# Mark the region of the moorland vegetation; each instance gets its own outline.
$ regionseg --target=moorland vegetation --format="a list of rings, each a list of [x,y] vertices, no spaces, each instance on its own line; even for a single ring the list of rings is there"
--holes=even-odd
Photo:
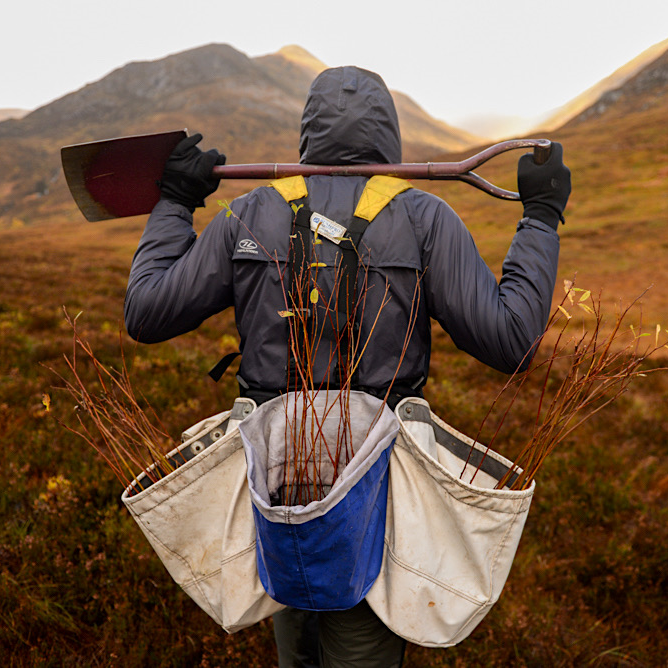
[[[233,370],[216,386],[206,373],[222,355],[237,348],[233,316],[226,312],[209,320],[197,331],[168,342],[149,346],[133,344],[123,332],[121,320],[128,269],[145,220],[128,219],[89,224],[64,201],[52,218],[0,231],[0,437],[0,651],[6,666],[273,666],[276,661],[270,620],[232,635],[227,635],[174,584],[120,501],[121,487],[107,465],[87,445],[57,424],[75,420],[77,407],[51,370],[66,371],[63,355],[72,353],[72,333],[62,310],[78,315],[78,329],[105,365],[119,367],[121,345],[130,363],[133,385],[160,416],[166,430],[176,441],[184,428],[231,405],[236,392]],[[500,600],[467,641],[447,651],[408,646],[406,668],[429,666],[613,666],[650,667],[666,665],[668,638],[665,603],[668,598],[668,374],[658,373],[639,378],[625,394],[562,442],[541,468],[532,507],[510,577]],[[555,305],[562,300],[562,281],[572,279],[599,297],[611,324],[618,308],[643,295],[632,316],[653,332],[656,324],[668,330],[668,135],[665,101],[633,109],[611,109],[548,134],[562,143],[573,174],[573,193],[566,213]],[[434,411],[462,432],[474,436],[506,378],[456,350],[436,326],[427,396]],[[461,214],[486,260],[497,274],[521,210],[518,204],[496,201],[461,184],[418,184],[445,198]],[[534,407],[531,393],[518,399],[496,442],[496,449],[512,457],[523,441]],[[504,187],[514,189],[516,155],[500,157],[480,173]],[[218,208],[215,196],[205,210],[197,211],[196,228],[200,231]],[[216,197],[229,200],[244,184],[223,184]],[[653,356],[650,366],[668,366],[668,354]],[[583,310],[579,322],[591,325],[591,315]],[[93,369],[80,371],[93,384]]]

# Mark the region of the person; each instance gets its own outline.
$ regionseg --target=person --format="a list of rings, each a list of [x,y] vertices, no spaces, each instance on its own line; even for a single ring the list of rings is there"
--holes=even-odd
[[[390,405],[404,396],[422,396],[429,369],[431,319],[435,320],[459,348],[485,364],[507,374],[525,367],[549,317],[558,264],[559,246],[558,226],[571,191],[570,170],[564,165],[562,145],[553,143],[549,161],[539,166],[529,153],[519,157],[517,182],[525,214],[518,223],[498,280],[480,256],[472,237],[454,210],[444,200],[405,183],[368,225],[359,244],[359,258],[368,271],[366,311],[378,314],[378,322],[367,316],[360,325],[362,339],[371,338],[357,369],[356,388],[383,397],[396,373]],[[203,137],[196,135],[183,140],[167,162],[161,183],[161,198],[149,218],[132,263],[125,302],[126,329],[137,341],[149,343],[166,340],[197,328],[207,317],[233,306],[242,354],[239,370],[240,393],[261,402],[286,390],[289,360],[287,320],[278,313],[285,303],[286,276],[279,280],[276,264],[287,263],[294,212],[277,186],[262,186],[232,201],[229,211],[221,210],[198,237],[192,229],[193,212],[219,184],[211,176],[212,165],[224,163],[225,157],[214,149],[205,152],[196,147]],[[392,98],[380,75],[355,67],[338,67],[321,72],[310,87],[302,117],[299,150],[302,164],[329,164],[401,163],[401,132]],[[313,614],[287,608],[273,618],[280,666],[401,666],[405,643],[382,624],[364,601],[351,610]],[[310,210],[347,228],[368,179],[354,176],[310,176],[305,179]],[[321,239],[325,263],[331,267],[338,251],[336,240]],[[398,373],[397,368],[410,318],[415,320]],[[385,285],[390,297],[380,310]],[[327,373],[330,367],[321,364],[317,373]]]

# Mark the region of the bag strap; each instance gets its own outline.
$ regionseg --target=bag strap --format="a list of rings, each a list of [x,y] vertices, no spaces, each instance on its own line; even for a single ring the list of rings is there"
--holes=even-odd
[[[375,175],[368,180],[355,210],[354,216],[365,220],[369,223],[373,221],[378,214],[399,194],[413,187],[408,181],[395,177],[380,175]]]
[[[310,224],[311,212],[308,199],[308,193],[306,195],[289,203],[295,212],[289,249],[289,278],[290,282],[288,294],[292,303],[287,306],[299,319],[293,321],[294,332],[297,339],[296,346],[291,346],[288,340],[288,362],[286,370],[286,387],[298,388],[301,384],[298,372],[298,361],[295,351],[298,355],[305,350],[306,337],[310,335],[312,327],[313,306],[310,301],[311,282],[311,271],[310,267],[312,250]],[[306,324],[297,326],[297,322]]]
[[[350,334],[353,338],[357,335],[358,323],[354,322],[348,327],[348,321],[352,316],[357,295],[357,272],[359,264],[359,248],[362,237],[371,222],[396,195],[412,187],[407,181],[398,178],[376,175],[368,180],[358,202],[351,221],[346,228],[346,233],[339,242],[342,260],[337,299],[338,321],[341,325],[341,331],[332,333],[337,337],[339,354],[333,375],[334,383],[340,385],[347,381],[343,371],[348,368],[348,352],[351,348]],[[294,304],[301,304],[303,308],[308,308],[307,320],[312,316],[309,294],[313,287],[309,280],[304,280],[305,275],[310,277],[311,247],[311,220],[313,215],[308,198],[308,190],[304,177],[297,176],[276,180],[270,184],[292,207],[295,212],[291,248],[291,279],[290,292]],[[297,364],[293,350],[290,346],[288,355],[287,386],[298,387]],[[298,328],[298,349],[303,351],[303,328]],[[301,294],[297,294],[299,289],[296,285],[296,276],[300,278]],[[350,381],[353,388],[358,385],[355,375]]]
[[[351,314],[357,293],[357,286],[356,282],[359,259],[359,248],[362,237],[368,226],[375,218],[390,202],[397,195],[412,187],[407,181],[394,177],[375,175],[368,180],[358,202],[351,222],[347,229],[347,234],[340,244],[342,255],[342,278],[339,284],[338,304],[346,304],[346,315]],[[353,323],[353,334],[357,335],[358,323]],[[352,387],[357,387],[357,380],[352,378]],[[344,355],[347,355],[348,345],[343,348]],[[355,280],[351,282],[350,278],[354,276]],[[344,356],[343,362],[348,363]]]

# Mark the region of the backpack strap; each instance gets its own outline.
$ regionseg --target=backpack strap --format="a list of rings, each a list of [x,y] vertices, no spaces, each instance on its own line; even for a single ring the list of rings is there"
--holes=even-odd
[[[277,179],[268,184],[277,191],[285,200],[288,203],[305,198],[308,194],[307,186],[303,176],[296,176]]]
[[[391,200],[399,194],[413,187],[408,181],[395,177],[380,175],[376,175],[368,179],[353,216],[363,219],[370,223]]]
[[[375,218],[392,200],[395,196],[412,187],[407,181],[393,177],[376,175],[368,180],[358,202],[351,222],[348,226],[346,238],[340,244],[342,255],[342,269],[338,292],[338,305],[345,305],[346,312],[339,317],[345,323],[352,313],[357,295],[357,273],[360,255],[359,247],[362,237],[368,226]],[[345,329],[340,339],[340,355],[334,377],[343,380],[343,370],[348,368],[348,350],[352,348],[348,337],[352,334],[354,339],[358,336],[359,324],[355,321],[352,326]],[[359,385],[356,369],[351,380],[351,388],[356,389]]]
[[[357,204],[354,215],[370,223],[391,200],[399,194],[413,187],[408,181],[395,177],[380,175],[375,175],[368,180]],[[289,204],[307,197],[308,193],[306,182],[303,176],[293,176],[275,180],[270,183],[270,187],[274,188]]]
[[[348,276],[355,275],[358,262],[358,250],[361,239],[367,227],[391,200],[397,195],[412,187],[407,181],[398,178],[380,175],[375,175],[368,180],[358,202],[351,222],[347,229],[347,236],[341,241],[340,246],[343,252],[343,264]]]

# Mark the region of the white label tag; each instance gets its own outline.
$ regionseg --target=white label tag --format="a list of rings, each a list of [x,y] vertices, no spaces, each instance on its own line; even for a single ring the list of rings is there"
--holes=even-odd
[[[313,212],[310,218],[310,229],[317,234],[326,238],[336,244],[339,244],[344,237],[347,231],[345,227],[319,213]]]

